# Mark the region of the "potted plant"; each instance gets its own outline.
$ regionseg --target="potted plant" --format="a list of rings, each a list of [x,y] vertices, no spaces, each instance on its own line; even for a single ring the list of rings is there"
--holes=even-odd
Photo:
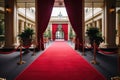
[[[100,33],[99,28],[95,27],[91,27],[87,29],[86,33],[89,38],[91,46],[93,46],[94,40],[98,47],[100,44],[101,43],[104,41],[102,37],[101,32]]]
[[[26,28],[25,30],[18,35],[20,42],[26,49],[27,50],[31,45],[33,38],[34,30],[30,28]]]
[[[3,19],[0,18],[0,47],[2,47],[3,46],[5,41],[4,30],[4,24]]]

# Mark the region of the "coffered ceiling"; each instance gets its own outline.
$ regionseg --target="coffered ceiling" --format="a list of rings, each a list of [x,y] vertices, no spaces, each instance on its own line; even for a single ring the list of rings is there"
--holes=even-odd
[[[103,7],[104,4],[104,0],[84,0],[85,2],[84,6],[87,7],[92,7],[92,2],[94,6],[95,7]],[[17,0],[17,3],[18,7],[25,7],[25,3],[27,6],[28,7],[35,7],[35,0]],[[64,7],[64,0],[55,0],[54,6],[57,7]],[[119,3],[120,5],[120,0],[116,0],[116,4],[118,4],[115,6],[120,7]],[[0,3],[6,1],[4,0],[0,0]]]
[[[92,1],[94,5],[94,7],[102,7],[103,5],[103,1],[105,0],[85,0],[85,7],[91,7],[92,5]],[[26,4],[29,6],[27,7],[33,6],[33,3],[35,3],[35,0],[17,0],[18,3],[21,3],[17,5],[22,7],[23,6],[24,6],[25,3],[26,2],[30,2]],[[55,0],[54,6],[57,7],[64,7],[64,0]],[[23,2],[24,4],[22,6],[22,4]]]

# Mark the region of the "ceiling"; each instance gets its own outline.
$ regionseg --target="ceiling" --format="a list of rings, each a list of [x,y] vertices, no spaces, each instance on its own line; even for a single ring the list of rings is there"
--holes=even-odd
[[[27,2],[30,2],[28,3],[27,3],[27,7],[34,6],[34,4],[32,4],[36,1],[34,0],[17,0],[18,4],[19,2],[18,6],[24,7],[26,1]],[[54,7],[64,7],[64,0],[55,0]],[[103,5],[103,1],[105,0],[94,0],[94,7],[102,7]],[[91,7],[92,5],[93,0],[85,0],[85,7]],[[23,2],[24,4],[22,4]]]
[[[92,7],[92,2],[94,6],[95,7],[103,7],[104,3],[103,5],[104,1],[105,0],[84,0],[85,2],[85,7]],[[25,7],[25,5],[26,3],[26,7],[35,7],[35,0],[17,0],[17,3],[18,7]],[[54,6],[57,7],[64,7],[64,0],[55,0]],[[119,3],[120,5],[120,0],[116,0],[117,4],[116,6],[118,7],[119,6],[120,7]],[[0,3],[6,1],[4,0],[0,0]]]

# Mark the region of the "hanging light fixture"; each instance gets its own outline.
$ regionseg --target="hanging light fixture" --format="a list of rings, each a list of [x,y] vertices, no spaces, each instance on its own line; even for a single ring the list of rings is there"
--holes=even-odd
[[[112,5],[109,10],[110,12],[114,12],[115,11],[115,7]]]
[[[9,6],[10,5],[6,5],[5,7],[5,11],[8,13],[12,11],[11,10]]]

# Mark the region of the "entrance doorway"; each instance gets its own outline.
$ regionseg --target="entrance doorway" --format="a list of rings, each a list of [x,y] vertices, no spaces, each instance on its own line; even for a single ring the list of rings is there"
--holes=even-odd
[[[60,39],[67,40],[68,40],[68,24],[52,24],[52,40]]]
[[[55,39],[64,39],[64,32],[62,28],[62,25],[58,25],[57,30],[55,35]]]

